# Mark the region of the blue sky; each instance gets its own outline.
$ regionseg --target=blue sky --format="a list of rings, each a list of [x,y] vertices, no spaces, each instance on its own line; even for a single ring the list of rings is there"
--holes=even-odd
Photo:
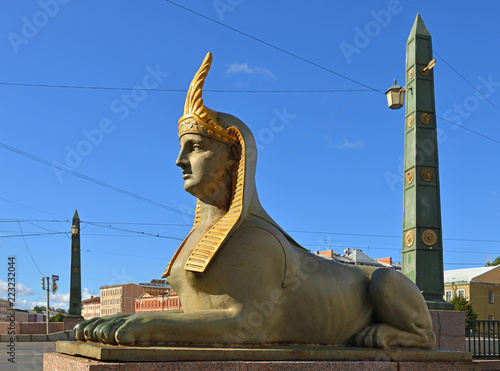
[[[207,107],[238,116],[254,131],[259,147],[257,185],[262,203],[270,215],[308,250],[331,248],[338,254],[346,248],[359,248],[375,259],[390,256],[400,262],[402,215],[402,172],[404,110],[389,111],[383,93],[396,79],[404,86],[405,44],[418,11],[431,32],[436,59],[435,76],[436,108],[439,119],[439,151],[445,270],[480,266],[500,254],[498,231],[500,222],[499,155],[500,80],[499,3],[486,0],[476,7],[465,1],[439,2],[409,0],[334,2],[220,0],[200,2],[153,0],[145,1],[43,0],[0,3],[0,116],[2,120],[1,147],[0,248],[4,269],[0,274],[0,296],[6,296],[7,257],[16,256],[18,306],[25,308],[46,302],[40,286],[40,276],[60,275],[59,292],[51,297],[51,306],[68,307],[71,217],[77,208],[82,222],[82,282],[85,297],[99,294],[100,285],[147,282],[160,277],[173,253],[190,228],[195,200],[183,190],[181,172],[174,164],[178,152],[177,119],[182,115],[186,89],[207,51],[213,52],[214,62],[205,85],[204,97]],[[338,92],[288,92],[314,90],[342,90]],[[66,173],[62,167],[87,177]]]

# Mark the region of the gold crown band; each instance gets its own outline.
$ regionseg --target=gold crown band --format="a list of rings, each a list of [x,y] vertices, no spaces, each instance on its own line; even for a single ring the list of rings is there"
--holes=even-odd
[[[237,137],[233,135],[226,129],[221,126],[215,121],[211,117],[208,122],[202,119],[195,113],[191,113],[181,117],[179,121],[178,126],[179,138],[183,135],[189,133],[200,134],[225,143],[237,143]]]

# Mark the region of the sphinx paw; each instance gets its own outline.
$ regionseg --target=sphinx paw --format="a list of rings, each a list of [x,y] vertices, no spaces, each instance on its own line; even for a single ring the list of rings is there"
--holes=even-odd
[[[133,345],[137,342],[136,341],[135,335],[132,327],[124,325],[119,328],[116,332],[115,338],[118,344],[121,345]]]
[[[362,330],[353,337],[352,341],[353,345],[361,347],[376,348],[388,348],[387,339],[387,329],[384,328],[388,325],[381,324],[369,326]]]

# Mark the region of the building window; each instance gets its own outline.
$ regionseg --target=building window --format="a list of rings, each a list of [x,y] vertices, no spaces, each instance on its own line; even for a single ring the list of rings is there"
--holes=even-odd
[[[448,302],[452,300],[452,290],[445,290],[445,300]]]
[[[493,291],[489,291],[488,294],[488,300],[489,304],[494,304],[494,293]]]
[[[465,298],[465,289],[458,289],[457,292],[457,296],[460,297]]]

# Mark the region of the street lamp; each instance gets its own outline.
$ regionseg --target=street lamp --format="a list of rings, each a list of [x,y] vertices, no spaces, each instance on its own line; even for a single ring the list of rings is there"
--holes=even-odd
[[[389,108],[394,109],[399,109],[404,105],[404,101],[406,88],[398,85],[396,79],[394,81],[394,85],[389,88],[385,93],[387,97],[388,103]]]
[[[394,109],[400,109],[404,104],[404,99],[405,95],[406,87],[402,87],[398,85],[396,79],[394,81],[394,85],[389,88],[385,93],[387,97],[388,103],[389,108]],[[433,58],[427,65],[420,68],[420,74],[423,76],[428,76],[430,71],[436,64],[436,60]],[[414,76],[412,74],[410,78]],[[411,87],[409,89],[411,92]]]

